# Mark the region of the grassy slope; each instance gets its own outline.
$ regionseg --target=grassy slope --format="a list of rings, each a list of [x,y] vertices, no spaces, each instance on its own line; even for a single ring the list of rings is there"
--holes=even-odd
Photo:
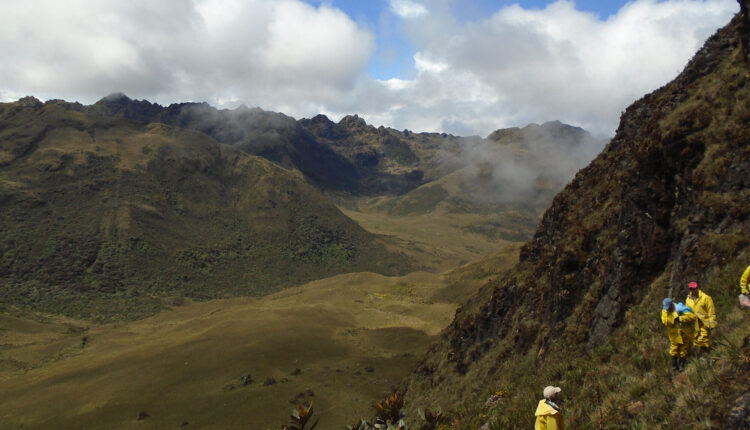
[[[236,299],[184,304],[178,293],[162,300],[146,294],[144,300],[154,300],[153,312],[165,303],[176,307],[149,319],[112,325],[32,313],[5,304],[0,315],[0,362],[1,398],[14,399],[0,407],[0,428],[46,428],[53,426],[84,428],[177,427],[184,421],[201,428],[259,428],[284,422],[292,401],[314,400],[323,419],[321,428],[337,428],[360,415],[370,415],[371,401],[390,391],[412,368],[435,334],[447,324],[457,304],[475,291],[485,280],[517,262],[518,246],[485,234],[466,234],[464,227],[484,218],[477,216],[439,211],[419,218],[389,217],[385,229],[363,222],[372,232],[390,235],[391,248],[421,247],[412,254],[418,264],[439,271],[492,252],[493,256],[460,268],[444,276],[416,273],[399,279],[367,273],[353,273],[319,281],[260,299]],[[206,139],[200,133],[182,132],[154,123],[135,136],[130,126],[113,128],[94,122],[83,125],[75,124],[41,140],[34,156],[51,159],[41,166],[60,164],[66,151],[84,162],[87,150],[75,145],[91,140],[80,132],[96,127],[97,150],[121,167],[137,171],[142,157],[159,154],[146,148],[152,145],[173,145],[181,132],[191,139]],[[144,192],[102,196],[102,201],[112,200],[94,229],[110,237],[128,237],[136,228],[145,237],[163,234],[147,222],[134,222],[142,212],[155,213],[158,205],[141,201],[149,196]],[[41,186],[36,189],[19,176],[5,175],[2,186],[12,200],[22,192],[53,206]],[[209,202],[180,197],[173,202],[183,211],[211,213]],[[256,381],[248,387],[241,387],[239,376],[249,372]],[[284,180],[267,179],[270,190],[283,190]],[[205,231],[205,226],[191,226],[191,235],[213,236]],[[89,311],[98,301],[71,299]],[[359,221],[385,217],[358,212]],[[58,210],[52,218],[79,219],[74,211],[61,217]],[[123,297],[119,293],[114,300],[103,298],[102,305],[111,306]],[[267,387],[261,385],[268,375],[280,382]],[[136,421],[139,411],[149,412],[149,419]],[[143,315],[144,308],[131,301],[129,305]],[[281,170],[252,158],[270,170]],[[233,265],[232,276],[244,268]],[[364,370],[368,365],[376,368],[372,374]],[[431,224],[431,231],[424,231],[424,222]],[[84,122],[91,119],[76,112]],[[301,375],[290,375],[298,367]]]
[[[748,247],[747,171],[749,150],[747,128],[750,76],[742,47],[734,37],[740,25],[738,18],[712,42],[711,49],[699,55],[686,75],[628,109],[621,127],[624,135],[638,131],[636,140],[622,139],[588,169],[590,173],[620,163],[613,182],[609,176],[581,177],[573,182],[578,195],[568,190],[557,197],[530,247],[533,255],[502,279],[491,282],[462,309],[451,330],[434,347],[409,381],[410,413],[424,406],[450,408],[458,416],[456,428],[475,429],[488,422],[490,429],[529,428],[533,425],[533,411],[543,386],[552,384],[564,387],[564,415],[569,428],[727,428],[730,410],[750,381],[750,338],[747,330],[750,312],[737,306],[738,279],[750,258]],[[669,373],[666,332],[659,320],[659,302],[669,292],[682,301],[687,293],[678,286],[697,278],[716,303],[719,325],[709,367],[706,361],[691,359],[684,375]],[[597,301],[603,297],[597,287],[613,285],[630,258],[641,257],[627,292],[637,293],[629,297],[621,292],[618,301],[633,300],[611,332],[593,345],[585,341],[597,322]],[[636,220],[646,211],[648,219],[659,217],[660,205],[668,201],[675,196],[665,218],[673,244],[658,252],[665,242],[650,244],[638,224],[629,231],[608,220]],[[641,199],[635,192],[646,183],[654,198],[638,202],[647,206],[634,213],[614,200],[622,190],[630,190],[629,199]],[[467,362],[457,362],[459,336],[482,339],[476,331],[499,328],[501,335],[474,344],[465,355]],[[648,180],[676,166],[685,168],[679,175],[687,178],[664,193]],[[593,277],[597,261],[605,262],[615,254],[620,262],[602,272],[607,278]],[[506,396],[494,405],[484,406],[489,395],[502,389]],[[491,309],[486,304],[501,295],[512,302]],[[601,248],[597,255],[584,253],[582,241]],[[642,248],[626,245],[634,233],[641,235]],[[567,276],[553,276],[566,262],[574,269]],[[580,295],[583,300],[570,302],[562,293]],[[627,177],[629,168],[644,174],[637,178]],[[596,211],[586,204],[592,199],[597,200]],[[599,185],[608,188],[609,198],[600,192]],[[588,282],[579,283],[581,274],[588,274]],[[556,281],[561,286],[547,290]]]
[[[488,279],[517,262],[518,244],[513,244],[489,257],[456,269],[444,275],[416,273],[397,279],[369,273],[355,273],[317,281],[258,299],[233,299],[185,304],[140,321],[108,325],[50,315],[34,315],[6,306],[0,321],[0,397],[14,400],[0,407],[0,428],[45,428],[58,423],[67,428],[175,427],[186,421],[198,428],[266,428],[285,422],[292,402],[315,401],[317,413],[322,417],[321,428],[339,428],[360,416],[370,416],[372,403],[401,382],[436,335],[448,323],[458,305]],[[424,248],[438,249],[446,244],[440,235],[426,235]],[[405,218],[397,219],[403,235],[414,237],[413,224],[404,225]],[[239,377],[249,372],[256,382],[242,388]],[[264,388],[263,382],[270,376],[280,382]],[[147,420],[135,420],[141,410],[151,415]],[[302,370],[299,376],[290,375],[297,367]],[[376,369],[370,374],[365,369],[368,365]]]
[[[128,120],[87,115],[51,103],[33,108],[9,103],[0,107],[0,294],[3,300],[41,310],[95,318],[135,318],[155,313],[163,296],[206,298],[268,293],[284,286],[348,271],[369,270],[387,274],[405,273],[410,262],[401,255],[388,251],[383,243],[349,219],[299,176],[267,161],[223,146],[202,133],[171,128],[162,124],[144,124]]]
[[[431,271],[442,272],[501,251],[506,247],[517,243],[466,230],[466,227],[495,222],[497,217],[474,214],[458,214],[439,209],[427,214],[407,216],[389,215],[380,213],[364,212],[342,209],[345,214],[356,221],[369,231],[388,237],[423,267]]]
[[[500,252],[505,248],[519,243],[532,235],[543,209],[551,201],[552,190],[540,191],[538,201],[529,204],[476,202],[462,195],[468,189],[479,194],[482,188],[476,184],[476,174],[462,169],[419,187],[403,196],[351,199],[344,201],[341,210],[369,231],[391,237],[399,244],[426,269],[441,272]]]
[[[441,277],[419,272],[399,279],[363,273],[338,276],[297,287],[260,299],[230,299],[199,303],[188,303],[150,318],[121,325],[99,325],[52,316],[18,317],[7,311],[2,318],[0,374],[0,428],[130,428],[141,410],[151,415],[137,424],[144,428],[178,427],[184,421],[197,428],[263,428],[284,422],[292,401],[313,400],[322,417],[321,428],[339,428],[360,414],[369,414],[369,402],[389,391],[413,366],[418,355],[449,320],[456,305],[432,300],[433,291],[444,285]],[[250,372],[255,382],[243,388],[239,376]],[[263,387],[266,377],[274,377],[278,383]],[[302,371],[297,377],[291,374],[296,368]],[[83,335],[87,338],[86,346],[81,346]]]
[[[623,428],[666,429],[679,425],[688,428],[723,429],[736,399],[747,391],[747,383],[750,379],[750,345],[747,340],[747,328],[750,323],[750,311],[738,308],[736,283],[743,266],[739,260],[715,271],[703,287],[714,299],[719,317],[719,327],[714,333],[714,349],[710,355],[712,366],[692,356],[685,373],[676,375],[670,371],[666,330],[660,322],[660,309],[653,303],[660,303],[669,278],[663,277],[654,282],[652,292],[638,305],[629,310],[626,323],[601,345],[593,349],[559,343],[528,350],[515,351],[510,338],[485,355],[464,374],[440,372],[438,389],[422,374],[410,375],[408,415],[416,423],[417,409],[427,407],[448,411],[455,419],[454,429],[477,429],[487,422],[492,430],[533,427],[533,413],[543,387],[552,384],[563,388],[562,407],[567,429]],[[431,347],[431,355],[439,358],[428,365],[446,369],[455,366],[448,358],[450,351],[439,342]],[[503,397],[494,405],[484,405],[490,396],[503,391]],[[513,326],[522,331],[527,321],[519,314]],[[683,302],[685,291],[675,294]],[[425,361],[416,368],[423,373]],[[744,253],[744,262],[750,257]]]

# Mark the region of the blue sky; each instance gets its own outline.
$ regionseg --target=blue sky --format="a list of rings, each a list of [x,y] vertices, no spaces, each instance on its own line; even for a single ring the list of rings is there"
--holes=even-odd
[[[603,1],[374,0],[364,1],[326,0],[67,0],[0,0],[0,15],[5,19],[0,27],[0,103],[29,95],[43,99],[62,99],[89,104],[114,91],[162,104],[190,101],[206,102],[221,108],[233,108],[241,104],[284,113],[298,119],[323,114],[336,121],[349,114],[357,114],[370,124],[409,130],[485,136],[496,129],[555,120],[582,127],[598,135],[613,135],[621,113],[633,101],[674,79],[710,35],[726,24],[739,9],[737,0],[661,0]]]
[[[403,33],[399,17],[392,12],[390,0],[304,0],[313,6],[328,5],[341,10],[362,26],[370,29],[376,36],[377,44],[375,54],[368,64],[368,71],[372,77],[379,79],[406,78],[413,72],[414,64],[413,56],[417,49]],[[461,0],[451,2],[450,7],[451,12],[458,22],[476,21],[489,17],[501,8],[516,4],[525,9],[543,9],[555,1],[547,0],[526,0],[522,1],[504,0]],[[604,21],[616,12],[629,1],[587,0],[578,0],[574,2],[577,10],[592,13]]]

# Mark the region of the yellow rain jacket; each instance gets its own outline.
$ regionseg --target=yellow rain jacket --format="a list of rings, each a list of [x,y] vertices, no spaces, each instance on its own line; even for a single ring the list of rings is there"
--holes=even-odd
[[[683,358],[687,356],[694,342],[697,317],[694,312],[685,312],[681,315],[679,315],[680,328],[681,332],[682,344],[679,348],[679,356]]]
[[[673,356],[677,356],[677,345],[681,345],[683,342],[681,334],[679,321],[677,320],[678,315],[676,311],[669,312],[668,310],[663,309],[661,316],[662,323],[667,327],[669,340],[672,347],[669,352]]]
[[[550,405],[546,399],[541,399],[535,413],[536,418],[534,430],[564,430],[564,424],[563,419],[558,409]]]
[[[740,281],[740,285],[741,293],[745,294],[749,294],[750,293],[750,289],[748,287],[748,283],[750,279],[750,266],[748,266],[741,277]]]
[[[694,343],[695,347],[709,347],[709,330],[715,328],[717,324],[714,304],[712,298],[701,290],[699,290],[696,300],[689,294],[684,303],[692,309],[697,318],[697,328]]]

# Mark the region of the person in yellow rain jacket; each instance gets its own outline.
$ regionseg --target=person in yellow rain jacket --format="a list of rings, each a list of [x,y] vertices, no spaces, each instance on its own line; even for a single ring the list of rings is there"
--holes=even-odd
[[[711,331],[717,326],[714,304],[712,298],[701,290],[700,285],[696,282],[690,282],[688,285],[689,293],[685,301],[685,305],[692,309],[693,313],[697,316],[696,333],[694,342],[694,346],[702,352],[707,352],[710,347],[710,341]]]
[[[683,342],[679,349],[678,370],[680,371],[684,371],[686,363],[686,359],[692,349],[694,342],[697,317],[690,307],[689,307],[683,303],[677,303],[675,306],[675,310],[679,317],[680,331],[681,337]]]
[[[750,266],[748,266],[743,273],[740,279],[740,287],[741,293],[739,297],[739,301],[741,306],[746,307],[750,307],[750,287],[748,284],[750,280]]]
[[[534,430],[564,430],[564,424],[562,416],[560,412],[560,408],[556,403],[558,400],[561,388],[552,386],[546,386],[543,391],[544,398],[539,401],[535,414],[536,418]]]
[[[748,282],[750,281],[750,264],[745,270],[742,275],[740,279],[740,284],[741,294],[748,296],[750,295],[750,290],[748,286]]]
[[[669,353],[671,357],[671,366],[673,371],[679,371],[679,363],[680,351],[683,347],[683,341],[680,326],[680,321],[678,313],[675,310],[675,306],[671,298],[664,298],[662,304],[661,321],[667,327],[667,331],[670,344]]]

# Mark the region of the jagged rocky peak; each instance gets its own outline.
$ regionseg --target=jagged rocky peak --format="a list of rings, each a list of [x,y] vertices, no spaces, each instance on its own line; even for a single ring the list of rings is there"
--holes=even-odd
[[[561,141],[569,143],[581,143],[590,142],[594,140],[593,136],[587,131],[580,127],[575,126],[563,123],[559,121],[546,122],[541,125],[531,124],[525,127],[522,131],[527,138],[533,140],[552,140]]]
[[[161,105],[144,100],[135,100],[130,98],[122,92],[115,92],[104,97],[92,105],[86,107],[87,112],[105,116],[122,117],[145,122],[151,121],[154,117],[162,112],[164,108]]]
[[[127,95],[121,92],[114,92],[102,98],[95,103],[119,103],[123,104],[133,101]]]
[[[511,127],[509,128],[499,129],[494,131],[487,136],[488,140],[497,142],[506,140],[510,138],[519,138],[521,129],[517,127]]]
[[[230,111],[237,114],[261,114],[266,112],[266,111],[258,106],[250,108],[250,107],[243,103]]]
[[[32,96],[27,96],[19,99],[16,103],[18,106],[25,107],[33,107],[31,108],[41,107],[43,104],[40,100]]]
[[[78,102],[69,102],[62,99],[50,99],[43,104],[46,106],[57,106],[65,109],[74,111],[81,112],[87,107]]]
[[[572,134],[587,133],[584,129],[580,127],[567,124],[557,120],[546,122],[540,125],[536,124],[529,124],[523,129],[529,132],[541,132],[553,134]]]
[[[319,114],[308,120],[310,124],[316,125],[321,124],[325,125],[334,124],[326,115],[322,114]]]
[[[333,122],[325,114],[319,114],[311,118],[304,118],[298,121],[299,125],[310,131],[317,136],[323,138],[337,140],[346,138],[349,134],[348,130],[354,129],[350,125],[349,115],[341,120],[338,124]]]
[[[342,118],[338,124],[342,126],[355,129],[356,128],[365,128],[368,126],[365,120],[356,114],[352,115],[348,115]]]

